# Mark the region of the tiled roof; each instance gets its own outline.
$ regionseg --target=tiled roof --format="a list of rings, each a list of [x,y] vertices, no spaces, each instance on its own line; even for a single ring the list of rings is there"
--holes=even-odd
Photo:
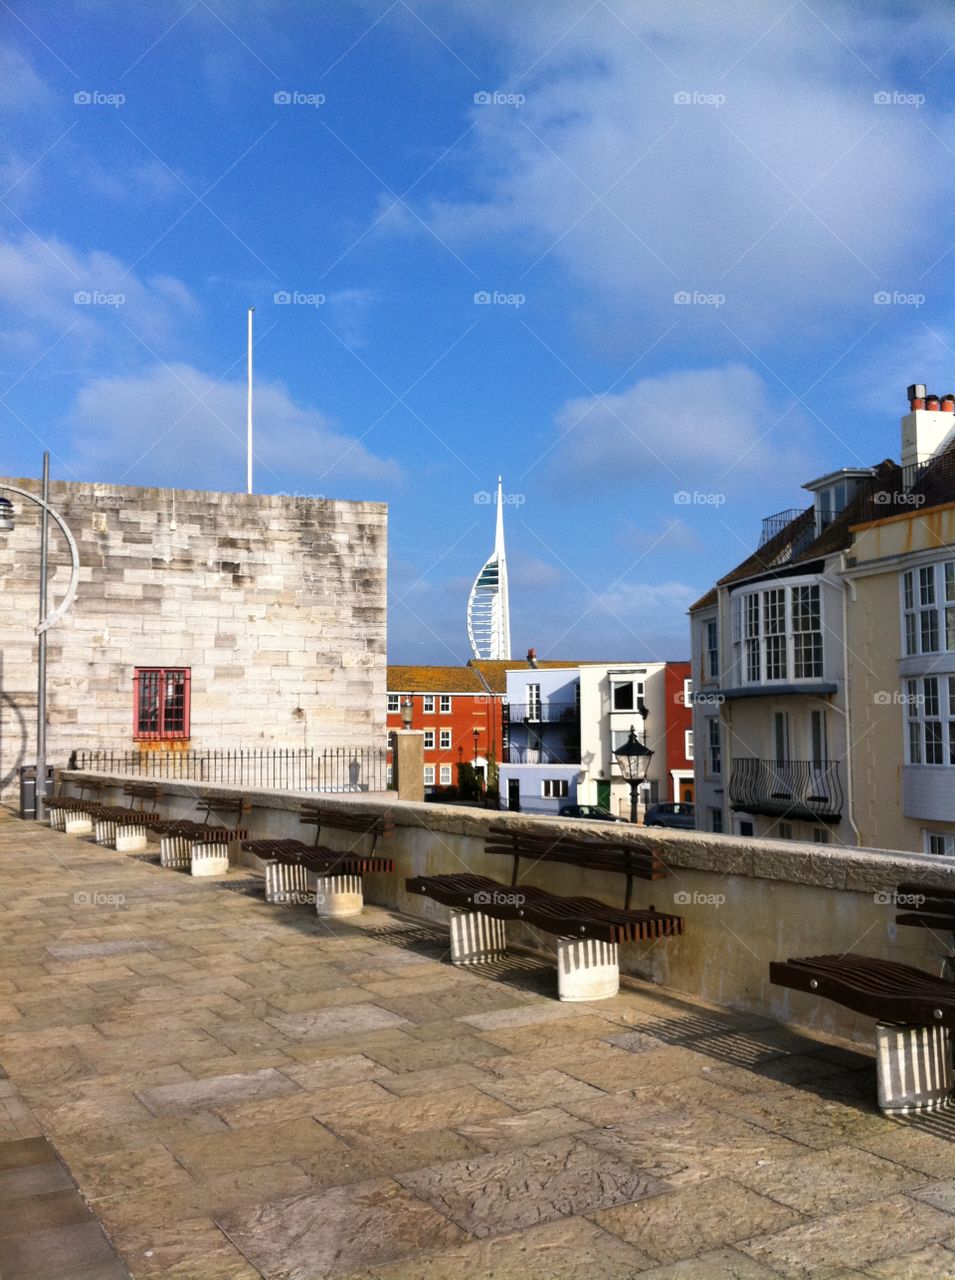
[[[859,486],[851,501],[817,536],[813,536],[815,516],[812,506],[803,511],[773,537],[718,581],[718,586],[730,585],[771,571],[775,568],[788,569],[798,564],[821,559],[848,548],[852,540],[851,527],[865,518],[867,513],[873,510],[873,492],[880,487],[893,491],[901,485],[902,468],[887,458],[873,468],[873,477]]]
[[[394,693],[433,692],[438,693],[465,693],[484,694],[486,690],[476,672],[468,666],[389,665],[387,669],[387,691]]]
[[[692,613],[696,611],[707,607],[716,604],[718,599],[718,589],[713,587],[695,602],[689,606],[688,612]]]

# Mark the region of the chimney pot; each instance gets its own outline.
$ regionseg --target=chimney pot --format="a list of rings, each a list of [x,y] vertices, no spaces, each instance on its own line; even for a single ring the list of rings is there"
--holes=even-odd
[[[536,650],[533,648],[529,648],[527,652],[527,663],[533,668],[537,668]]]
[[[910,401],[914,399],[924,399],[926,394],[926,386],[923,384],[911,384],[907,390],[907,397]]]
[[[947,393],[941,397],[940,404],[940,408],[942,412],[955,412],[955,393]]]
[[[927,410],[936,412],[939,411],[939,397],[936,395],[927,395],[925,398],[925,407]]]

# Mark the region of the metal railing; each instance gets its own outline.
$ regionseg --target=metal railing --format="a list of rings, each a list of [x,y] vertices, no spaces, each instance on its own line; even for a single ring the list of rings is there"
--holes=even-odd
[[[68,768],[99,773],[130,774],[151,778],[229,784],[267,789],[327,792],[387,791],[387,752],[384,748],[364,747],[340,747],[320,750],[309,748],[254,748],[174,751],[86,749],[73,751]]]
[[[549,723],[573,724],[579,720],[579,707],[574,703],[543,701],[539,703],[518,703],[504,704],[503,710],[506,719],[513,725],[524,723],[536,724]]]
[[[844,801],[838,762],[790,761],[783,763],[752,758],[734,760],[729,786],[731,806],[734,810],[808,821],[836,822],[841,818]]]
[[[531,747],[509,743],[505,749],[505,763],[514,764],[539,764],[543,765],[556,764],[580,764],[580,752],[559,748],[552,748],[547,746]]]
[[[794,520],[804,512],[805,508],[791,508],[763,518],[759,546],[761,547],[776,536]]]

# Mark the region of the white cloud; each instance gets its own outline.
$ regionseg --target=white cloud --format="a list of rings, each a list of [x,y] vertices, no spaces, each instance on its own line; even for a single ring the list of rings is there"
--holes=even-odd
[[[137,348],[135,334],[148,346],[167,344],[174,339],[183,320],[197,313],[197,303],[185,283],[167,276],[141,278],[114,255],[100,250],[80,251],[52,235],[42,238],[24,234],[18,239],[0,240],[0,307],[4,323],[28,329],[33,335],[32,349],[38,354],[68,332],[69,347],[90,354],[108,347]]]
[[[926,234],[943,236],[951,224],[945,185],[918,177],[947,168],[949,154],[924,125],[952,142],[953,123],[922,84],[927,100],[920,106],[875,104],[874,92],[911,89],[897,82],[901,58],[922,63],[955,40],[955,13],[917,4],[920,19],[822,4],[819,17],[806,5],[707,6],[685,0],[659,5],[619,0],[613,5],[537,0],[518,6],[458,0],[453,12],[504,40],[508,74],[480,88],[524,93],[523,106],[476,105],[471,113],[476,128],[464,146],[473,196],[433,197],[421,210],[436,234],[463,251],[482,239],[505,238],[518,244],[529,262],[545,254],[621,311],[639,316],[648,328],[674,319],[694,324],[714,314],[672,305],[675,290],[725,294],[723,317],[744,317],[750,333],[791,326],[797,314],[827,323],[848,309],[871,306],[872,290],[922,267]],[[722,96],[722,105],[674,103],[677,94]],[[527,292],[536,274],[521,278]]]
[[[70,465],[76,473],[112,483],[141,483],[230,490],[245,488],[246,392],[244,380],[218,381],[188,364],[155,365],[143,373],[95,378],[78,393],[67,424],[71,442]],[[319,411],[296,403],[281,382],[258,382],[255,393],[255,487],[258,492],[283,491],[371,500],[379,498],[382,488],[400,482],[400,469],[394,461],[378,456]]]
[[[623,391],[605,396],[579,398],[567,402],[556,416],[557,438],[547,464],[552,476],[578,490],[652,484],[655,494],[725,494],[736,490],[758,472],[767,488],[801,479],[807,465],[802,449],[807,429],[805,419],[789,396],[771,397],[762,378],[742,365],[731,365],[714,369],[682,370],[640,380]],[[692,497],[688,503],[675,498],[674,518],[691,514],[680,507],[718,509],[722,504]]]

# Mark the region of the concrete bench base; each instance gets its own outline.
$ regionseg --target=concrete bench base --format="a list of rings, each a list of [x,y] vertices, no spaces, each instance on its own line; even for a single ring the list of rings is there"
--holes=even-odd
[[[191,846],[190,859],[190,870],[193,877],[207,877],[227,874],[229,870],[229,844],[224,842],[214,843],[193,842]]]
[[[557,956],[558,995],[561,1001],[588,1001],[608,998],[619,993],[619,945],[594,940],[559,937]],[[507,953],[505,921],[483,913],[453,908],[450,912],[450,932],[452,963],[458,966],[478,965],[500,961]]]
[[[320,917],[339,918],[360,914],[363,908],[363,894],[362,877],[358,875],[332,875],[316,877],[316,912]]]
[[[913,1026],[879,1023],[876,1027],[878,1101],[880,1109],[887,1114],[912,1114],[945,1108],[953,1105],[953,1069],[951,1033],[948,1028],[937,1026]]]
[[[73,835],[86,835],[93,832],[93,821],[86,813],[62,808],[49,809],[49,825],[52,830]]]
[[[498,961],[506,955],[506,937],[504,921],[492,917],[479,912],[466,911],[452,908],[450,922],[452,963],[459,966],[472,965]]]
[[[265,899],[268,904],[283,905],[311,904],[315,896],[317,888],[317,876],[300,865],[290,865],[270,861],[265,864]]]
[[[114,824],[115,832],[114,846],[117,852],[139,852],[145,850],[148,846],[148,830],[143,824],[128,824],[124,825]]]
[[[186,837],[165,835],[160,837],[160,863],[163,867],[180,870],[187,870],[191,868],[192,847],[193,839]]]
[[[115,843],[117,830],[117,822],[114,820],[107,820],[97,819],[94,823],[93,835],[96,844],[104,846],[115,847]]]
[[[559,938],[558,943],[558,990],[560,1001],[587,1001],[608,998],[619,993],[619,948],[617,944],[584,939]]]

